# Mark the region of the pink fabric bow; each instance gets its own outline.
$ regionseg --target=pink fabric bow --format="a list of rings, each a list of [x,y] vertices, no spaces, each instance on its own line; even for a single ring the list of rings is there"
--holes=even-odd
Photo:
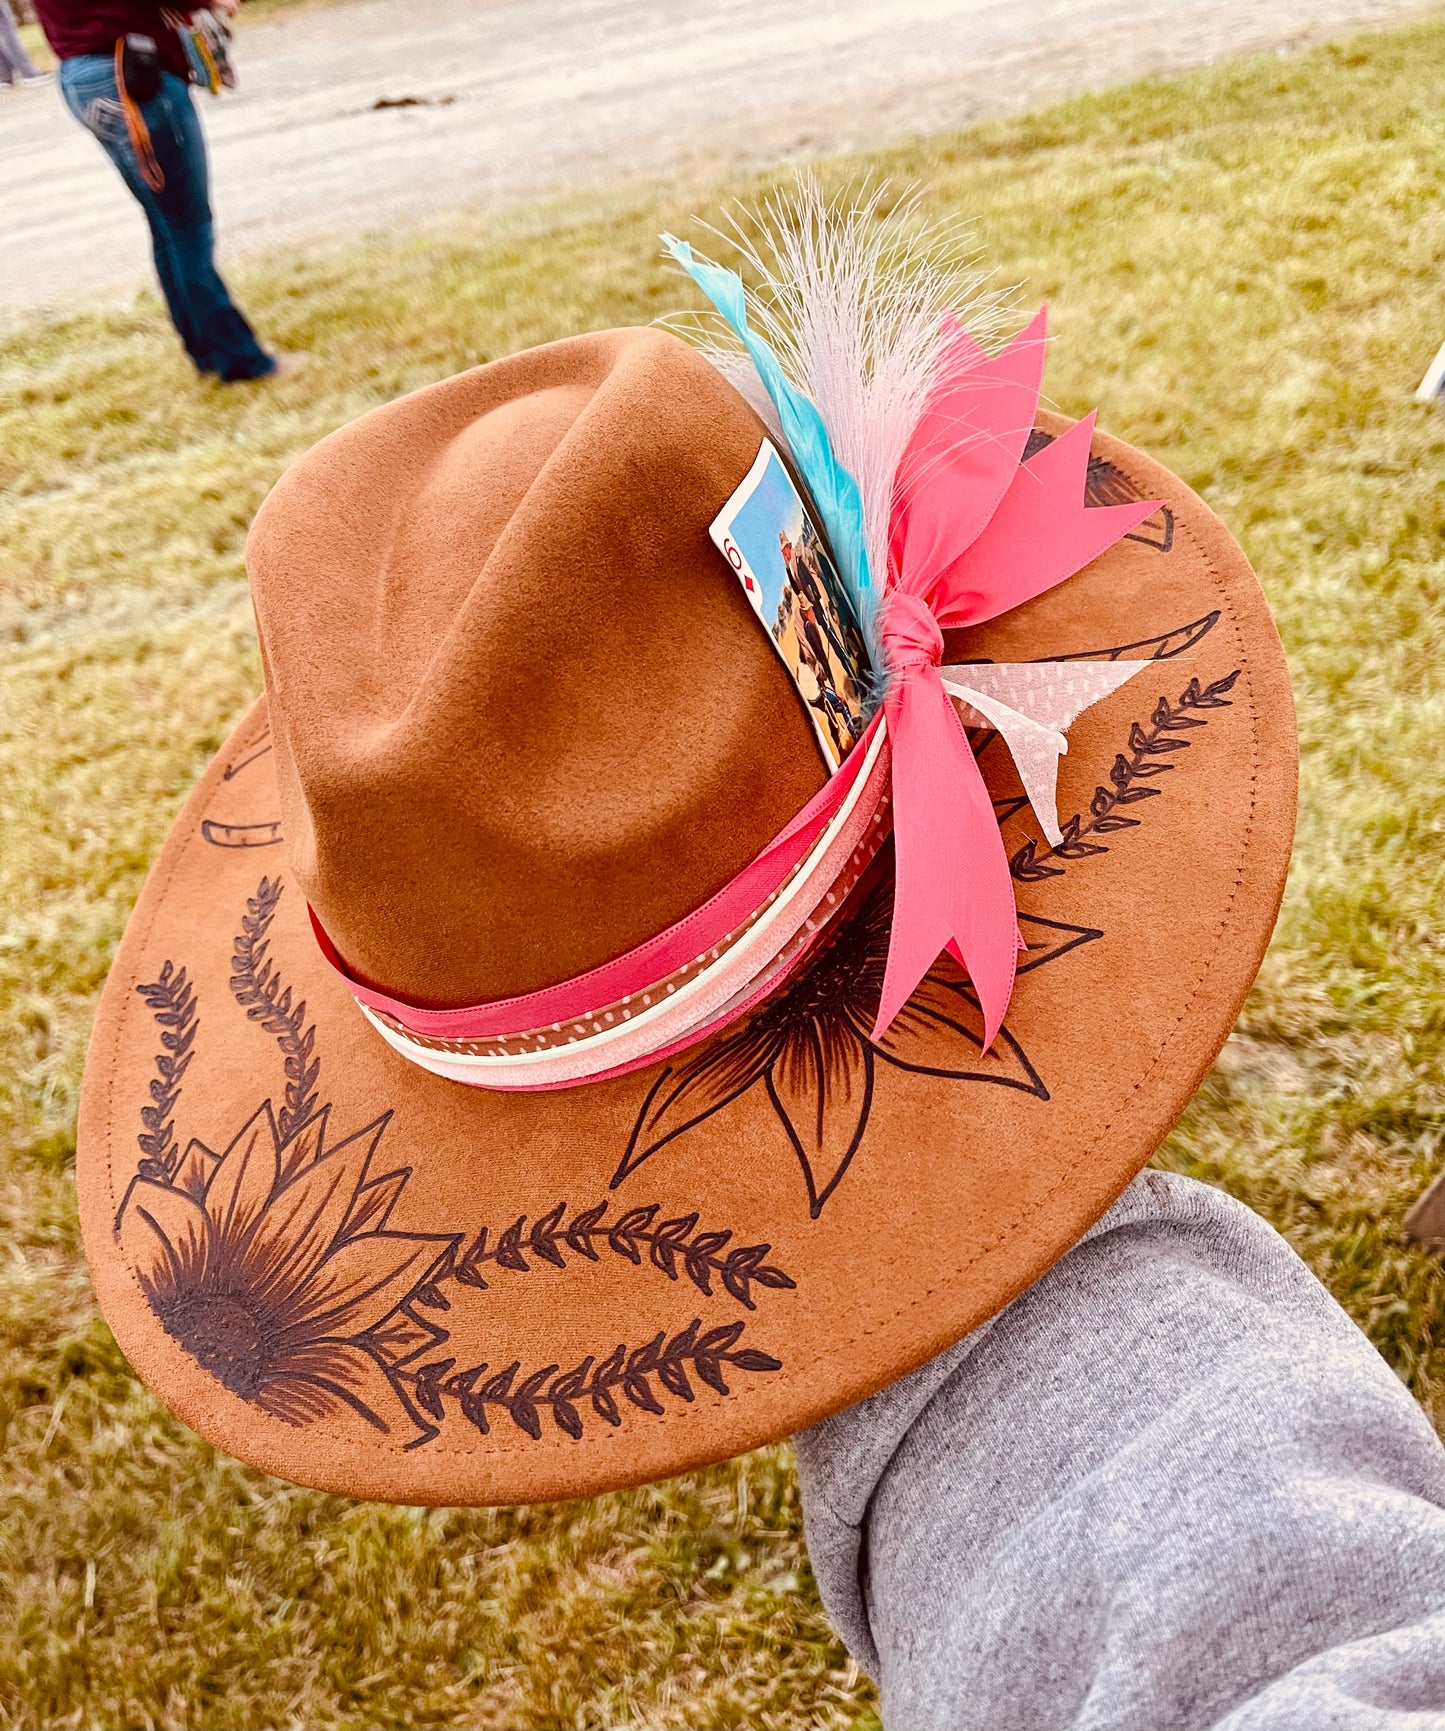
[[[879,624],[890,676],[883,704],[892,745],[896,886],[891,937],[874,1039],[879,1040],[945,947],[969,973],[983,1013],[987,1050],[1009,1007],[1020,940],[1010,870],[992,802],[961,721],[942,682],[943,630],[981,624],[1053,587],[1089,563],[1159,508],[1157,501],[1085,509],[1084,493],[1094,416],[1088,416],[1025,463],[1021,461],[1040,393],[1045,349],[1046,307],[1006,349],[991,359],[953,318],[945,321],[937,378],[896,473],[891,513],[887,585]]]

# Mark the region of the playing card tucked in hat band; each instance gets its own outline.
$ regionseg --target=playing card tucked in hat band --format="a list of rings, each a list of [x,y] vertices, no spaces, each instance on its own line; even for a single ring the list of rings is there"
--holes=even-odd
[[[1265,602],[1238,546],[1181,481],[1117,440],[1028,410],[997,473],[940,434],[975,368],[1016,369],[1027,350],[970,353],[947,324],[930,397],[935,445],[899,495],[916,513],[894,540],[865,473],[854,531],[840,526],[847,470],[846,439],[769,395],[766,354],[743,389],[672,334],[602,332],[497,361],[382,408],[326,439],[282,477],[247,548],[267,689],[205,775],[160,855],[111,970],[86,1071],[78,1166],[87,1251],[106,1315],[137,1371],[176,1412],[221,1446],[277,1474],[354,1495],[457,1504],[584,1494],[681,1470],[783,1435],[897,1378],[997,1309],[1076,1240],[1155,1149],[1224,1041],[1269,937],[1293,832],[1294,745],[1289,687]],[[752,592],[711,534],[720,521],[743,538],[766,440],[797,496],[746,553]],[[983,978],[1003,930],[1012,996]],[[922,486],[948,461],[951,494]]]

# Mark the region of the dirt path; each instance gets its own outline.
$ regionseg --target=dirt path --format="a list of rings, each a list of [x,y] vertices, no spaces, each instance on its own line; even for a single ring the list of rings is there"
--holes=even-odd
[[[362,0],[245,26],[240,43],[242,91],[204,104],[225,253],[414,222],[462,205],[494,205],[606,179],[767,162],[956,128],[986,114],[1017,111],[1066,94],[1268,46],[1291,46],[1436,10],[1417,0],[963,0],[718,0],[688,7],[673,0]],[[107,164],[48,88],[0,91],[0,162],[4,163],[5,246],[0,253],[0,309],[13,314],[129,289],[149,271],[144,223]],[[375,107],[410,96],[418,106]]]

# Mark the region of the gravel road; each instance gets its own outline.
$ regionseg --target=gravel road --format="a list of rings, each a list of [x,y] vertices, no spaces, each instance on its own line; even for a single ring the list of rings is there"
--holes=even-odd
[[[1415,0],[710,0],[359,0],[244,25],[239,43],[242,90],[204,104],[225,255],[431,219],[457,206],[495,206],[604,180],[746,165],[917,136],[1148,73],[1199,64],[1250,48],[1291,47],[1433,10]],[[0,161],[4,166],[0,309],[12,315],[127,292],[149,272],[144,223],[92,140],[69,120],[53,87],[0,90]]]

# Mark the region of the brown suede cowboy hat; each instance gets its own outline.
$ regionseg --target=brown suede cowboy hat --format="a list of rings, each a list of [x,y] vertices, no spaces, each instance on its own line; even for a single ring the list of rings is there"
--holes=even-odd
[[[1030,413],[1008,464],[1029,479],[1077,458],[1083,531],[1128,506],[1130,528],[1067,580],[962,630],[933,602],[894,607],[887,668],[968,676],[966,777],[977,763],[1022,944],[1005,1017],[992,1039],[972,936],[944,937],[885,1028],[878,1026],[902,863],[933,811],[906,808],[904,711],[885,703],[857,740],[845,712],[867,685],[840,672],[861,634],[824,636],[813,600],[764,615],[709,531],[779,434],[708,361],[672,334],[639,328],[579,337],[479,367],[377,410],[324,440],[284,476],[258,516],[247,549],[267,685],[188,801],[150,876],[113,965],[89,1051],[77,1169],[86,1248],[104,1313],[139,1375],[176,1414],[220,1447],[272,1473],[339,1493],[417,1503],[501,1503],[590,1494],[716,1461],[809,1425],[913,1369],[1005,1304],[1079,1238],[1155,1150],[1209,1068],[1248,991],[1276,918],[1293,831],[1296,751],[1287,671],[1262,593],[1239,546],[1187,485],[1127,444]],[[988,669],[1035,665],[1101,681],[1058,766],[1057,822],[1041,823],[988,703]],[[841,542],[816,488],[817,526],[780,542],[800,585]],[[831,681],[842,692],[824,732],[811,695]],[[809,492],[800,432],[783,467]]]

